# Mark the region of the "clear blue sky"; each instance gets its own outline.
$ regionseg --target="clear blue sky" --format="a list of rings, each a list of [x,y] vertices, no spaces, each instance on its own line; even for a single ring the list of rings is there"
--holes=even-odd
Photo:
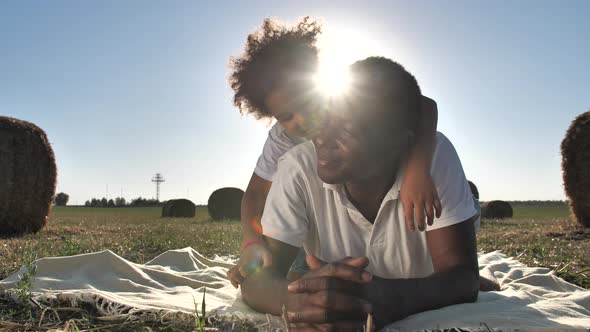
[[[464,1],[352,1],[247,1],[15,1],[0,2],[0,114],[34,122],[46,131],[55,151],[59,168],[58,189],[71,195],[70,204],[83,204],[86,199],[105,196],[108,184],[110,197],[154,197],[156,188],[149,180],[155,172],[163,173],[167,181],[162,185],[161,199],[187,196],[197,203],[205,203],[211,191],[224,186],[245,187],[268,132],[268,125],[243,116],[232,106],[227,77],[228,56],[240,54],[247,34],[259,27],[263,19],[269,16],[292,22],[305,14],[323,18],[326,29],[336,36],[350,35],[341,52],[344,58],[383,54],[401,63],[416,76],[425,94],[437,100],[439,107],[439,129],[452,140],[459,153],[468,178],[478,185],[482,199],[564,199],[561,181],[559,145],[572,118],[590,108],[590,2],[586,1]]]

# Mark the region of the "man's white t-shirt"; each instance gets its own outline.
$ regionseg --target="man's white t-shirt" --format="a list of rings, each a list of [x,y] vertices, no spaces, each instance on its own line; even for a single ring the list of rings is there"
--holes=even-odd
[[[410,232],[405,225],[403,208],[399,198],[399,191],[404,174],[403,168],[398,171],[395,182],[383,201],[373,224],[366,220],[353,204],[349,201],[342,185],[332,185],[323,183],[317,175],[315,149],[311,141],[292,148],[280,158],[277,172],[267,199],[262,220],[263,233],[267,236],[297,247],[303,246],[308,253],[328,262],[336,261],[347,256],[355,257],[366,256],[371,260],[367,269],[372,273],[382,278],[413,278],[429,276],[433,271],[431,257],[427,245],[425,232]],[[441,217],[436,219],[433,225],[427,227],[427,231],[449,226],[469,219],[476,214],[472,195],[457,154],[451,142],[441,133],[437,133],[432,165],[431,174],[443,207]]]
[[[273,126],[269,131],[268,137],[264,145],[262,153],[258,160],[254,173],[260,177],[268,181],[273,181],[274,176],[277,171],[277,166],[279,158],[292,148],[297,145],[305,141],[305,139],[298,137],[293,137],[289,136],[284,128],[277,122]]]

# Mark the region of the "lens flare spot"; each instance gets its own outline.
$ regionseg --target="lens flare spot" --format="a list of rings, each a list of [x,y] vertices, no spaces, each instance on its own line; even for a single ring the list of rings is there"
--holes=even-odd
[[[262,229],[260,221],[260,219],[256,219],[258,218],[254,219],[251,222],[252,229],[258,234],[262,234]]]

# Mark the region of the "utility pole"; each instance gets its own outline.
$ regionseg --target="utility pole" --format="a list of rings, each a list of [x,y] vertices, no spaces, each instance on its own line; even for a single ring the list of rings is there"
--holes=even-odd
[[[155,183],[156,183],[157,190],[156,193],[156,200],[159,201],[159,199],[160,183],[166,182],[163,176],[159,173],[157,173],[152,177],[151,181]]]

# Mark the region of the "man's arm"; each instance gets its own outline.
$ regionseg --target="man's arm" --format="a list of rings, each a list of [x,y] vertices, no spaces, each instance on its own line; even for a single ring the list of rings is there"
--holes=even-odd
[[[476,301],[479,283],[475,238],[473,227],[473,220],[469,220],[446,227],[431,231],[427,235],[427,239],[435,272],[426,278],[402,279],[386,279],[373,277],[371,282],[367,283],[360,292],[362,297],[368,300],[372,306],[374,317],[379,327],[412,314],[445,306],[459,303]],[[294,293],[304,293],[325,292],[329,294],[335,290],[344,290],[351,293],[357,293],[359,283],[343,283],[337,275],[331,273],[335,269],[326,269],[327,273],[319,277],[303,278],[290,285],[289,290]],[[289,312],[292,322],[306,322],[313,321],[314,317],[307,312]]]
[[[286,278],[287,273],[299,250],[299,248],[271,238],[264,237],[265,243],[273,258],[273,264],[249,275],[241,285],[242,295],[244,302],[259,312],[269,313],[275,315],[280,315],[282,307],[287,301],[287,288],[288,282]]]
[[[479,272],[477,260],[475,234],[473,226],[473,220],[469,219],[463,222],[428,232],[426,235],[435,273],[427,277],[414,279],[383,279],[375,277],[367,287],[367,295],[375,307],[377,320],[384,323],[395,321],[412,314],[459,303],[472,302],[477,299],[479,284]]]
[[[360,296],[360,292],[353,291],[362,289],[362,285],[370,280],[370,275],[364,271],[368,263],[367,257],[352,259],[347,257],[339,261],[328,264],[304,275],[302,279],[320,280],[325,289],[313,292],[288,292],[289,283],[285,277],[298,252],[298,248],[274,239],[266,237],[267,245],[273,256],[273,265],[258,272],[250,274],[242,284],[242,299],[255,310],[280,316],[285,305],[289,322],[295,324],[290,327],[295,330],[317,330],[356,331],[360,329],[367,315],[372,309],[371,304]]]
[[[479,272],[477,258],[474,224],[473,218],[476,212],[473,206],[472,196],[468,185],[457,153],[450,141],[441,135],[437,141],[437,146],[432,163],[432,177],[437,187],[443,206],[440,217],[432,227],[428,227],[426,237],[434,271],[432,275],[425,278],[415,279],[381,281],[377,278],[373,286],[369,287],[370,294],[374,294],[372,300],[381,303],[391,304],[389,306],[377,305],[376,308],[394,308],[389,312],[383,312],[380,316],[385,317],[385,321],[392,321],[411,314],[452,304],[477,300]],[[397,305],[393,301],[400,301]]]
[[[265,244],[272,256],[272,265],[248,275],[241,285],[243,300],[256,310],[274,314],[280,314],[284,305],[288,311],[312,315],[309,324],[325,324],[320,328],[326,328],[325,323],[338,321],[338,324],[329,328],[349,328],[358,326],[369,310],[368,303],[359,297],[346,291],[350,286],[369,281],[363,272],[368,262],[366,258],[349,263],[346,258],[341,262],[334,262],[324,267],[306,274],[301,278],[318,278],[326,281],[328,276],[343,281],[336,284],[330,283],[326,286],[339,286],[329,291],[312,292],[297,294],[288,292],[287,272],[307,236],[309,222],[305,173],[296,160],[287,155],[279,163],[278,169],[267,198],[261,223],[263,227]],[[313,149],[312,145],[304,145],[301,149]]]

